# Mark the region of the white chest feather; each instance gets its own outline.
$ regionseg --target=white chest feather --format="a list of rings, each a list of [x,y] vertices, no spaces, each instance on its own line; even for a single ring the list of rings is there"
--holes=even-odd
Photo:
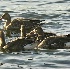
[[[70,47],[70,42],[66,42],[68,43],[65,43],[65,47]]]
[[[33,43],[31,44],[27,44],[25,47],[24,45],[24,49],[34,49],[37,45],[37,43]]]

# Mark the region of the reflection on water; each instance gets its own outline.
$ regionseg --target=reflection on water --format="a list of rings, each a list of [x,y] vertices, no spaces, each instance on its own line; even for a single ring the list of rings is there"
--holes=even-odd
[[[32,18],[43,19],[46,20],[41,23],[45,23],[42,27],[45,32],[53,32],[57,34],[57,35],[61,35],[68,34],[70,33],[70,0],[0,0],[1,4],[0,2],[0,17],[5,11],[9,11],[7,12],[11,15],[12,19],[16,18],[17,17]],[[0,53],[0,68],[27,68],[25,69],[30,68],[35,68],[33,69],[38,68],[42,69],[49,68],[70,68],[70,59],[68,58],[70,58],[69,54],[70,56],[70,51],[69,49],[65,50],[67,49],[62,50],[64,49],[56,50],[51,50],[41,49],[41,50],[37,52],[33,51],[18,52],[14,53],[15,52],[11,53]],[[0,28],[3,28],[3,24],[1,23],[3,23],[0,19]]]

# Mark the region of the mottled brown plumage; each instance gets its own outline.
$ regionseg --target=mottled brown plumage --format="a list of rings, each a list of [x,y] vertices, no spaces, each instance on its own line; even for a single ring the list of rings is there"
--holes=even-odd
[[[27,49],[34,49],[37,45],[38,44],[31,39],[23,38],[21,38],[21,37],[11,41],[12,42],[8,42],[6,45],[5,41],[4,32],[2,31],[0,31],[0,51],[7,52],[16,52],[23,51]],[[27,45],[30,44],[29,46]]]
[[[4,29],[7,30],[13,31],[20,32],[20,29],[21,25],[25,25],[26,31],[26,32],[30,32],[32,28],[33,28],[38,25],[42,25],[40,22],[43,20],[33,19],[27,19],[21,18],[17,18],[11,21],[11,17],[7,12],[3,14],[1,18],[2,19],[7,20],[4,26]]]

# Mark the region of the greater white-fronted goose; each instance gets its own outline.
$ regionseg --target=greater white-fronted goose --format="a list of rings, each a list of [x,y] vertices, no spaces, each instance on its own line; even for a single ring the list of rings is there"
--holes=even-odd
[[[31,49],[33,49],[37,47],[37,42],[35,42],[31,39],[28,39],[24,37],[17,38],[17,39],[13,41],[12,39],[12,41],[7,43],[6,45],[5,41],[4,32],[2,31],[0,31],[0,51],[5,52],[17,52],[26,50]]]
[[[42,22],[42,20],[36,19],[29,19],[21,18],[17,18],[11,21],[11,15],[10,17],[9,13],[5,12],[7,13],[4,13],[0,19],[2,19],[6,20],[4,27],[5,30],[8,30],[8,32],[16,32],[16,33],[20,32],[20,29],[21,25],[25,25],[26,31],[26,33],[30,32],[32,28],[33,28],[38,25],[42,25],[43,24],[39,22]]]

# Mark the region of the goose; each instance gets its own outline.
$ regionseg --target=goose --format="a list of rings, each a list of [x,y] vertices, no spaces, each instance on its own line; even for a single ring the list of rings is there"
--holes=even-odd
[[[70,37],[68,36],[49,36],[51,37],[47,37],[42,40],[38,45],[37,47],[39,48],[48,49],[70,49]]]
[[[70,34],[61,36],[57,36],[56,34],[52,33],[50,33],[44,32],[42,28],[40,27],[42,26],[37,26],[36,28],[29,33],[28,32],[27,36],[31,36],[32,37],[33,35],[33,39],[35,35],[37,35],[36,38],[36,40],[40,41],[39,42],[37,47],[39,48],[48,49],[65,49],[70,48]]]
[[[56,36],[56,34],[52,33],[44,32],[42,28],[40,27],[42,26],[38,26],[36,27],[32,30],[30,30],[32,31],[25,36],[30,37],[32,37],[36,39],[37,40],[41,41],[46,37],[52,36]]]
[[[11,17],[9,13],[7,12],[6,12],[1,16],[0,20],[3,20],[1,19],[6,20],[6,23],[4,25],[4,30],[8,30],[8,32],[10,34],[9,32],[13,32],[11,31],[16,32],[20,32],[20,29],[21,25],[25,25],[26,31],[27,33],[31,31],[32,28],[38,25],[43,25],[43,23],[39,23],[43,21],[44,20],[35,19],[31,19],[19,18],[13,19],[11,22]]]
[[[23,38],[25,37],[22,38],[20,37],[15,40],[12,40],[10,43],[9,41],[6,45],[4,33],[3,31],[0,31],[0,51],[5,52],[18,52],[26,50],[31,50],[35,48],[36,46],[37,48],[37,42],[35,42],[31,39]]]
[[[5,39],[4,32],[2,31],[0,31],[0,50],[4,52],[14,52],[26,50],[30,50],[36,48],[37,48],[37,46],[38,42],[33,40],[34,39],[31,39],[27,37],[26,36],[25,26],[23,25],[21,25],[21,37],[17,38],[16,39],[11,41],[6,44]]]

